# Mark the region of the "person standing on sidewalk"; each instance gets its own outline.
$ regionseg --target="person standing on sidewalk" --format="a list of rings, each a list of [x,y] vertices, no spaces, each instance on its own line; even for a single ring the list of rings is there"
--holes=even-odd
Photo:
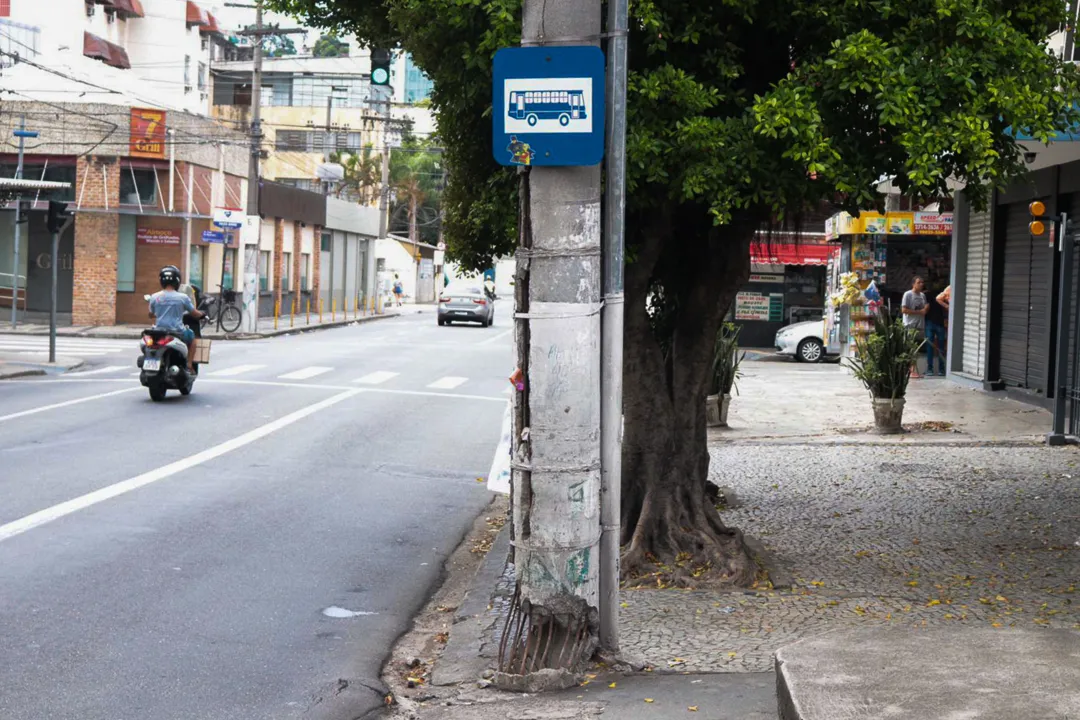
[[[912,288],[903,295],[901,306],[901,311],[903,315],[903,323],[906,328],[919,330],[924,333],[926,332],[926,317],[928,310],[928,303],[924,292],[925,284],[922,277],[916,276],[913,280]],[[923,377],[918,373],[917,365],[913,363],[911,376],[915,378]],[[927,372],[932,374],[932,368],[928,368]]]
[[[934,360],[936,354],[938,358],[938,374],[946,377],[946,355],[945,351],[946,341],[947,305],[942,304],[940,298],[947,291],[936,295],[933,301],[928,300],[925,318],[926,351],[927,355],[927,375],[934,375]],[[929,293],[932,297],[935,293]]]

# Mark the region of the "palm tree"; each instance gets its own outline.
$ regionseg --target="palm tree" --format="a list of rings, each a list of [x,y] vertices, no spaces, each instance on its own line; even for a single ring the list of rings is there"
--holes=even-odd
[[[335,152],[331,154],[331,161],[342,165],[344,169],[344,175],[335,192],[335,196],[340,198],[343,192],[350,190],[355,194],[360,204],[365,205],[371,205],[378,197],[378,189],[381,179],[381,159],[374,151],[372,145],[367,145],[357,154],[342,152]]]
[[[391,178],[397,201],[407,206],[408,220],[408,238],[414,242],[419,242],[419,229],[418,218],[420,209],[428,199],[437,197],[442,173],[441,156],[428,147],[410,144],[399,149],[392,158],[391,167]]]

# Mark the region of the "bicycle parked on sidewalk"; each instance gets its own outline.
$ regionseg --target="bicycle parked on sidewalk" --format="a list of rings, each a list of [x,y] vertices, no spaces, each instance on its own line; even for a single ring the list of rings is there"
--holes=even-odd
[[[237,292],[218,285],[220,293],[216,295],[206,294],[201,298],[198,309],[205,313],[200,322],[202,328],[206,328],[208,324],[214,323],[218,329],[228,333],[237,332],[242,322],[242,309],[236,305]]]

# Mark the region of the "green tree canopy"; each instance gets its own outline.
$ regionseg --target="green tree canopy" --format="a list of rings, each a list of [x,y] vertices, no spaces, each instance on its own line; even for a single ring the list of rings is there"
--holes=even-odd
[[[347,57],[349,53],[349,45],[334,34],[325,33],[320,36],[313,49],[312,53],[315,58]]]
[[[948,180],[963,182],[977,205],[988,189],[1023,172],[1020,149],[1006,129],[1011,125],[1042,141],[1076,121],[1077,71],[1048,53],[1044,39],[1064,21],[1065,5],[1058,0],[632,0],[629,44],[626,344],[623,528],[628,551],[623,568],[632,577],[650,559],[691,558],[737,580],[746,580],[751,566],[737,557],[742,538],[724,528],[704,493],[708,467],[703,408],[713,344],[723,316],[749,270],[749,242],[763,225],[796,222],[803,209],[825,203],[854,211],[880,203],[876,188],[888,176],[909,196],[933,198],[949,195]],[[432,101],[450,175],[444,200],[448,254],[469,268],[487,268],[493,256],[511,253],[516,242],[518,173],[495,164],[491,151],[491,65],[494,51],[521,41],[521,0],[271,0],[271,5],[317,26],[354,34],[370,46],[402,45],[434,83]],[[558,13],[557,3],[548,3],[544,12]]]

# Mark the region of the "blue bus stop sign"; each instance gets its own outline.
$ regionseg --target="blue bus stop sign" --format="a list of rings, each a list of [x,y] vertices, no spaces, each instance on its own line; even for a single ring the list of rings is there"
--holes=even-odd
[[[495,54],[493,69],[493,154],[500,164],[510,166],[586,166],[599,164],[604,156],[605,93],[605,60],[601,49],[591,46],[552,46],[542,47],[502,48]]]

